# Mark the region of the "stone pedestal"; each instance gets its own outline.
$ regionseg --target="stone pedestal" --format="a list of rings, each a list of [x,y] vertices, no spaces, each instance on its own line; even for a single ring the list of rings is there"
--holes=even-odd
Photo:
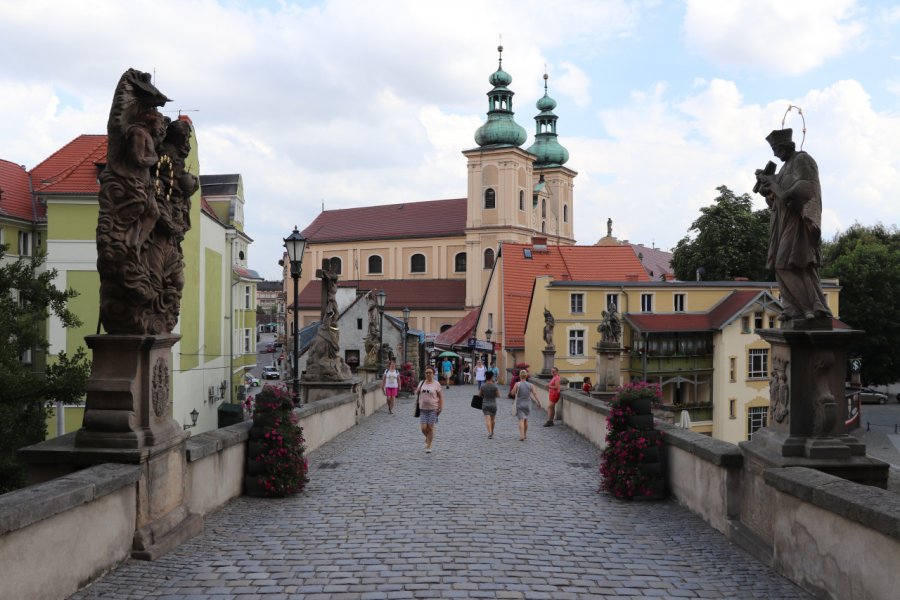
[[[624,349],[613,343],[601,342],[596,347],[597,354],[595,375],[596,381],[594,388],[601,392],[612,392],[621,386],[621,356]]]
[[[311,381],[305,380],[301,381],[301,403],[304,404],[312,403],[345,393],[358,391],[361,383],[359,378],[354,378],[343,381]]]
[[[550,349],[546,348],[542,350],[543,358],[543,367],[540,374],[542,377],[549,378],[551,375],[551,370],[555,365],[555,348]]]
[[[816,469],[857,482],[886,487],[889,465],[865,455],[865,445],[847,433],[848,406],[844,394],[845,370],[848,344],[862,336],[864,332],[853,330],[806,330],[768,329],[756,332],[771,344],[771,369],[769,420],[767,426],[754,433],[752,441],[740,443],[741,448],[757,462],[771,467],[802,466]]]
[[[153,560],[202,531],[203,524],[201,516],[189,512],[185,502],[187,467],[184,442],[190,436],[172,417],[172,395],[171,348],[180,336],[169,335],[109,335],[87,336],[86,341],[94,353],[83,426],[78,432],[22,449],[20,455],[29,465],[29,480],[34,483],[88,466],[108,462],[141,465],[142,471],[137,486],[137,519],[132,548],[133,558]]]

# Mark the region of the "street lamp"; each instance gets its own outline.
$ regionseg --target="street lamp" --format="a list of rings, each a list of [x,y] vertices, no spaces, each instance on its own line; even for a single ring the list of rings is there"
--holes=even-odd
[[[405,368],[407,361],[407,345],[408,327],[408,323],[411,311],[409,307],[404,307],[402,310],[404,324],[403,347],[403,363]]]
[[[493,348],[492,344],[489,351],[488,362],[488,367],[490,367],[492,363],[493,359]],[[492,331],[490,328],[485,331],[486,342],[490,344],[491,340]]]
[[[383,289],[376,294],[377,308],[380,316],[379,327],[379,338],[378,361],[378,376],[380,377],[383,371],[383,318],[386,300],[387,295]]]
[[[295,405],[299,404],[300,399],[299,382],[298,357],[299,348],[298,341],[298,329],[299,280],[302,270],[302,263],[304,251],[307,244],[307,239],[303,237],[295,226],[292,232],[284,241],[290,264],[291,277],[293,281],[293,323],[292,327],[293,339],[293,371],[292,398]]]

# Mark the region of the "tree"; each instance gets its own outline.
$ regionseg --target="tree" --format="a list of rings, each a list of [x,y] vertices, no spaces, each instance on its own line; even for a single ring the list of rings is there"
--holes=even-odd
[[[840,295],[840,319],[855,328],[866,331],[865,339],[851,346],[850,352],[863,358],[863,382],[874,384],[885,384],[900,380],[900,292],[900,232],[894,227],[889,229],[880,224],[869,227],[856,224],[823,245],[823,266],[821,273],[823,277],[837,278],[842,288]]]
[[[771,281],[770,273],[766,267],[770,213],[769,208],[753,211],[750,196],[746,193],[739,196],[723,185],[716,188],[719,194],[712,205],[700,209],[701,215],[692,223],[688,235],[679,241],[673,253],[671,264],[676,277],[681,280],[694,280],[699,270],[703,280],[731,280],[737,277],[744,277],[756,281]],[[690,232],[696,232],[695,238],[691,239]]]
[[[59,291],[53,284],[56,270],[41,271],[45,256],[23,257],[11,263],[4,259],[8,246],[0,245],[0,340],[4,340],[0,347],[0,494],[24,485],[24,468],[16,459],[15,451],[19,448],[42,441],[46,434],[47,405],[58,398],[68,401],[82,396],[90,366],[82,349],[69,359],[63,352],[56,362],[47,368],[47,374],[35,369],[22,357],[43,355],[47,348],[46,325],[51,313],[60,319],[64,327],[80,326],[79,318],[67,309],[67,301],[77,295],[74,290]]]

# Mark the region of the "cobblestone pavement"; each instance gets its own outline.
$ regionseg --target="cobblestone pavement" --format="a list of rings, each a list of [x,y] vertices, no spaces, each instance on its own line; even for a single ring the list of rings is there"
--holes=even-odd
[[[402,400],[394,416],[384,409],[310,455],[311,481],[302,495],[286,499],[237,498],[207,518],[204,533],[155,562],[129,561],[71,598],[230,600],[234,599],[519,598],[540,599],[653,597],[660,598],[796,599],[812,597],[730,543],[706,523],[675,502],[624,502],[599,493],[598,449],[562,425],[543,429],[541,415],[533,412],[528,440],[520,443],[508,401],[503,399],[494,439],[487,439],[481,413],[468,407],[473,385],[452,388],[436,434],[433,454],[425,454],[411,400]]]

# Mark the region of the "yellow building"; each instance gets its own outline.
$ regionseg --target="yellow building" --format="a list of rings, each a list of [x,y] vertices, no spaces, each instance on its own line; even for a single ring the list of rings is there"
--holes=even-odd
[[[544,306],[554,315],[555,364],[572,387],[580,388],[584,376],[596,383],[596,347],[601,339],[597,329],[608,306],[614,304],[621,316],[623,349],[620,384],[636,379],[661,385],[662,397],[656,416],[678,423],[684,410],[690,416],[692,429],[732,443],[747,440],[754,431],[767,423],[768,391],[770,370],[769,345],[756,334],[755,329],[778,327],[776,319],[781,309],[775,282],[655,282],[569,281],[545,277],[536,280],[525,331],[525,362],[542,364]],[[822,282],[830,309],[837,316],[839,287],[836,282]]]

